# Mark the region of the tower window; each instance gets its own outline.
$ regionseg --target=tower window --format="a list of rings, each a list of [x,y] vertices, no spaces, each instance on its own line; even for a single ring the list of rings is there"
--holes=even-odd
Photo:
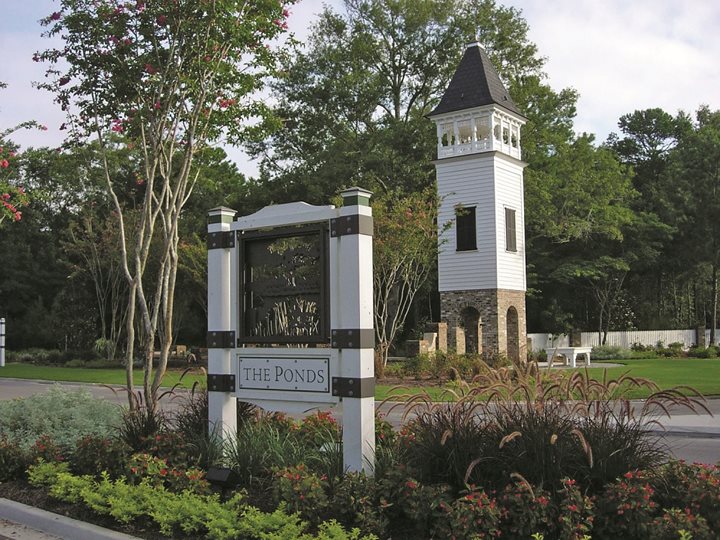
[[[506,251],[515,252],[517,251],[516,220],[516,211],[513,209],[505,208],[505,220],[506,242]]]
[[[458,207],[456,213],[457,251],[465,251],[477,249],[476,232],[476,207]]]

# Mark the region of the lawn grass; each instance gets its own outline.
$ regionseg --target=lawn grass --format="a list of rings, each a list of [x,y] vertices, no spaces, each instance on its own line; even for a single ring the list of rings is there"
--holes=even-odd
[[[646,378],[653,381],[662,389],[667,389],[677,386],[689,386],[707,397],[714,396],[720,396],[720,359],[680,358],[661,358],[657,359],[644,359],[612,360],[607,362],[615,364],[624,364],[620,367],[596,368],[589,368],[591,376],[601,379],[606,368],[608,378],[616,378],[627,372],[634,377]],[[631,397],[646,397],[647,392],[640,396]]]
[[[593,367],[588,369],[591,376],[601,380],[606,369],[608,379],[617,378],[626,372],[632,376],[653,380],[662,390],[682,385],[691,387],[706,396],[720,396],[720,359],[676,358],[659,358],[657,359],[645,359],[613,360],[608,362],[614,364],[624,364],[619,367]],[[125,369],[102,369],[74,368],[8,363],[4,368],[0,368],[0,378],[42,379],[51,381],[97,383],[121,386],[125,384]],[[381,400],[386,399],[389,395],[416,394],[425,391],[435,400],[443,399],[445,388],[437,386],[414,386],[393,391],[396,386],[383,384],[376,384],[376,399]],[[180,381],[183,371],[171,370],[166,375],[163,381],[163,387],[170,387],[179,382],[184,387],[191,387],[195,381],[204,382],[205,376],[199,373],[187,373]],[[647,397],[649,392],[635,390],[628,397],[639,398]],[[134,378],[136,386],[142,384],[142,370],[135,370]]]
[[[41,366],[18,363],[8,363],[4,368],[0,368],[0,378],[10,378],[44,380],[62,382],[99,383],[103,384],[124,386],[126,382],[126,374],[124,368],[101,368],[97,369],[91,368],[73,368],[50,366]],[[170,370],[166,374],[161,385],[165,387],[171,387],[180,382],[182,386],[190,388],[195,381],[202,381],[206,377],[198,373],[187,373],[180,381],[183,371]],[[134,383],[142,386],[143,378],[143,373],[141,369],[136,369],[134,373]]]

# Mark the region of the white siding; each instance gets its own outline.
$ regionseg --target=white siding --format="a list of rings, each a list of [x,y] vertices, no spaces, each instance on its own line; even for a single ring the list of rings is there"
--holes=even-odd
[[[523,191],[523,173],[521,165],[509,160],[503,159],[499,154],[495,161],[496,221],[498,225],[496,233],[498,289],[526,291],[524,216]],[[506,250],[505,208],[515,209],[517,251],[511,252]]]
[[[455,209],[457,205],[476,208],[477,250],[460,252],[456,250],[455,226],[454,221],[441,237],[440,253],[438,258],[439,272],[439,291],[485,289],[498,288],[497,275],[497,234],[496,229],[502,222],[497,222],[496,214],[495,193],[493,185],[494,167],[494,158],[492,154],[479,154],[470,158],[436,162],[438,189],[441,199],[438,221],[441,232],[444,224],[455,219]]]

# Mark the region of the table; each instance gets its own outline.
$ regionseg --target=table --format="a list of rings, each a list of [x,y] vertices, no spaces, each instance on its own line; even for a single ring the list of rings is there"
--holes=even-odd
[[[572,368],[576,367],[576,360],[578,355],[585,355],[586,365],[589,366],[592,347],[555,347],[547,351],[547,359],[548,363],[551,363],[554,356],[563,356]]]

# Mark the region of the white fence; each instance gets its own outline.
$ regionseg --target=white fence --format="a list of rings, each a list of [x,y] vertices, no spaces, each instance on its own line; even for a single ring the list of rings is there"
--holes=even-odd
[[[671,343],[680,342],[684,344],[684,349],[688,348],[696,343],[696,332],[693,328],[689,330],[662,330],[609,332],[607,335],[606,344],[628,349],[635,343],[654,346],[661,340],[665,346]],[[547,350],[554,347],[569,347],[569,336],[565,335],[540,334],[536,333],[526,335],[532,342],[531,351]],[[600,337],[597,332],[582,332],[580,346],[591,347],[599,345]],[[710,330],[706,329],[705,343],[710,344]],[[716,330],[716,342],[720,334],[720,330]]]

